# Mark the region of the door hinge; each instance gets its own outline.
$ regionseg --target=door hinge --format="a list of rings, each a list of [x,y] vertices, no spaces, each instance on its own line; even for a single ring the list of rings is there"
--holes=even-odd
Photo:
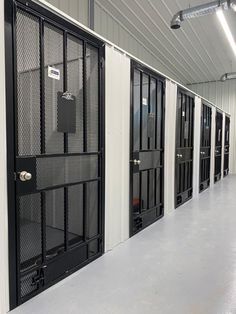
[[[31,286],[36,286],[43,285],[44,281],[44,276],[43,269],[40,269],[38,273],[33,278],[32,276],[32,281]]]
[[[101,58],[100,62],[100,66],[103,70],[105,63],[104,58]]]

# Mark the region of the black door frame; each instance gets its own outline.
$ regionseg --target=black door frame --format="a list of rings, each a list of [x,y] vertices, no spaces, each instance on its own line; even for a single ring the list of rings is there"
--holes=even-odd
[[[11,310],[19,305],[18,288],[18,271],[17,251],[19,247],[17,240],[16,190],[15,177],[15,166],[16,162],[15,155],[15,139],[16,134],[15,125],[15,118],[16,112],[15,108],[16,86],[16,69],[15,65],[16,51],[14,42],[15,32],[16,6],[20,7],[29,12],[42,18],[46,21],[64,30],[78,38],[83,40],[99,48],[99,99],[101,111],[100,112],[100,136],[101,160],[100,168],[101,178],[101,197],[100,201],[101,207],[101,228],[103,240],[101,244],[101,256],[104,250],[105,216],[105,126],[105,47],[104,42],[83,30],[76,25],[42,6],[30,0],[5,0],[4,6],[5,24],[5,64],[6,86],[6,120],[7,142],[7,167],[8,179],[7,183],[8,195],[8,228],[9,266],[9,302]],[[52,285],[59,281],[73,272],[91,262],[91,258],[90,260],[62,276],[52,283]],[[50,284],[45,287],[40,289],[38,293],[48,288]]]
[[[226,177],[229,173],[229,158],[230,142],[230,129],[231,119],[230,115],[225,114],[225,132],[224,137],[225,141],[224,142],[224,159],[223,168],[224,177]],[[228,120],[229,128],[228,133],[229,131],[229,137],[227,141],[226,133],[226,128],[227,118]],[[228,156],[227,159],[227,164],[226,161],[226,156]],[[227,145],[226,143],[227,142]]]
[[[214,175],[214,183],[216,183],[222,179],[222,166],[223,150],[222,152],[223,146],[223,135],[224,137],[223,130],[223,111],[222,111],[219,109],[217,109],[216,112],[215,121],[216,125],[215,130],[215,152],[214,159],[215,157]],[[217,122],[218,124],[217,114],[221,116],[221,138],[219,142],[217,139]],[[220,157],[220,172],[216,173],[216,167],[217,157]],[[217,151],[217,149],[220,149],[220,151]],[[221,145],[216,145],[219,144]]]
[[[210,186],[211,172],[211,161],[212,141],[212,107],[208,102],[204,101],[202,101],[201,106],[201,121],[202,119],[202,111],[204,106],[210,108],[210,130],[210,137],[209,135],[210,146],[209,148],[201,146],[202,140],[202,138],[203,128],[201,123],[200,138],[200,152],[199,171],[199,193],[203,192],[204,191]],[[209,172],[209,179],[205,180],[206,181],[201,182],[201,151],[202,153],[201,149],[202,147],[204,151],[204,155],[209,152],[210,165],[208,166],[210,167]]]
[[[185,203],[189,200],[192,199],[193,191],[193,179],[194,159],[194,135],[195,129],[194,131],[195,115],[195,95],[193,94],[188,90],[186,90],[182,87],[177,86],[177,91],[176,110],[176,119],[175,138],[175,176],[174,180],[175,184],[174,191],[174,199],[175,209],[176,209]],[[192,186],[191,188],[184,192],[184,193],[188,192],[187,193],[191,190],[191,196],[186,199],[185,200],[185,201],[178,204],[177,199],[177,174],[176,176],[177,170],[177,127],[178,127],[177,123],[178,103],[178,98],[179,92],[183,93],[188,96],[192,98],[193,98],[193,116],[192,135],[193,143],[192,152],[192,183],[191,181]]]
[[[159,79],[159,80],[163,82],[163,108],[162,125],[161,130],[162,128],[162,134],[161,141],[163,148],[162,156],[163,156],[161,180],[162,184],[161,185],[161,195],[163,207],[163,211],[162,215],[157,218],[153,223],[163,217],[165,213],[164,204],[164,185],[165,179],[164,181],[165,153],[165,149],[164,145],[165,137],[165,97],[166,79],[151,69],[141,64],[134,60],[131,60],[130,75],[131,84],[130,85],[130,156],[131,161],[133,154],[133,119],[132,115],[133,111],[133,89],[134,73],[134,69],[144,72]],[[129,189],[130,187],[129,196],[129,217],[130,221],[129,226],[129,232],[131,238],[134,234],[133,231],[133,209],[132,198],[133,192],[132,167],[130,163],[129,167],[130,181]]]

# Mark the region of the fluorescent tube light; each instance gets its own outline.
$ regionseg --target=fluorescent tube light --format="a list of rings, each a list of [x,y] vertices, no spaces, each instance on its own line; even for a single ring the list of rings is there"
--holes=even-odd
[[[227,38],[236,57],[236,44],[231,31],[224,15],[223,11],[221,9],[217,11],[217,16],[221,24]]]

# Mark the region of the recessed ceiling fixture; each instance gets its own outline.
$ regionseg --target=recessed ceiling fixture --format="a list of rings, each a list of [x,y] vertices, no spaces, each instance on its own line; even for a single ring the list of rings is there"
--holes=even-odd
[[[177,29],[181,27],[181,22],[185,21],[185,20],[210,14],[212,14],[216,12],[221,8],[223,10],[232,9],[236,11],[236,0],[216,0],[214,1],[200,5],[177,12],[173,17],[171,21],[171,25],[170,25],[172,29]]]
[[[218,10],[217,12],[217,16],[221,24],[227,38],[233,51],[236,57],[236,44],[233,36],[229,26],[227,22],[223,12],[222,10]]]
[[[224,82],[224,81],[232,79],[236,79],[236,72],[233,72],[229,73],[225,73],[225,74],[221,76],[220,80]]]

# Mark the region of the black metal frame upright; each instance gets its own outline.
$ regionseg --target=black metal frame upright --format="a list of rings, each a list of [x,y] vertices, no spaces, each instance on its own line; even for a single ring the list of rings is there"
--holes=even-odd
[[[44,7],[30,0],[5,0],[5,54],[6,76],[6,108],[7,130],[7,160],[8,182],[8,213],[9,235],[9,282],[10,310],[46,288],[65,277],[100,256],[104,251],[104,206],[105,184],[105,83],[105,51],[104,42],[83,30],[76,25]],[[43,277],[34,279],[39,288],[27,297],[21,297],[20,295],[19,234],[19,219],[16,193],[17,185],[17,165],[16,158],[17,130],[15,123],[17,116],[16,103],[17,105],[17,86],[16,79],[17,75],[16,64],[16,11],[20,9],[38,18],[40,27],[40,61],[43,65],[44,53],[43,43],[44,29],[44,22],[52,25],[63,31],[64,45],[63,49],[64,53],[64,72],[67,73],[66,62],[66,39],[68,34],[82,41],[85,45],[90,44],[98,49],[98,75],[99,79],[98,86],[99,93],[98,97],[99,105],[99,136],[98,151],[99,161],[98,165],[99,185],[98,199],[99,205],[99,236],[97,237],[99,249],[98,253],[68,270],[57,278],[53,278],[52,281],[41,285],[40,282],[44,280]],[[41,96],[41,126],[43,131],[44,129],[44,101],[44,72],[42,65],[40,74],[41,82],[40,94]],[[72,154],[68,152],[68,136],[64,133],[64,150],[65,156],[77,156],[82,154]],[[68,197],[68,188],[71,184],[61,185],[65,190],[65,207],[67,207]],[[46,257],[45,244],[45,238],[42,236],[42,245],[43,249],[42,254],[42,260],[44,261]],[[45,204],[44,196],[47,189],[42,190],[42,208]],[[65,237],[65,250],[68,251],[68,233]],[[43,272],[46,265],[43,263],[43,267],[37,271],[38,275]],[[64,77],[64,91],[67,91],[67,81]],[[46,219],[44,210],[42,210],[42,222]],[[45,148],[43,144],[41,148],[41,153],[45,154]],[[65,214],[65,226],[68,222],[68,214]],[[41,134],[41,139],[45,137],[44,130]],[[91,153],[85,151],[85,155],[89,156]],[[58,154],[53,154],[49,156],[54,158]],[[58,257],[61,261],[61,266],[64,262],[62,258]],[[86,243],[92,242],[93,238],[85,242]],[[52,267],[49,267],[51,273],[54,271]],[[73,260],[73,252],[69,257]],[[42,226],[42,235],[45,231]]]
[[[226,115],[225,118],[225,134],[224,153],[224,177],[228,175],[229,173],[229,159],[230,141],[230,116]]]
[[[195,102],[194,95],[187,91],[182,88],[178,87],[177,96],[176,113],[176,141],[175,176],[175,208],[180,206],[192,198],[193,190],[193,163],[194,141],[194,116]]]
[[[130,236],[132,236],[152,223],[156,221],[164,216],[164,141],[165,133],[164,135],[165,117],[165,79],[150,69],[133,60],[131,62],[131,86],[130,101],[131,105],[130,110]],[[143,88],[143,75],[148,79],[148,93],[145,106],[148,107],[148,115],[150,115],[150,84],[151,80],[155,80],[156,89],[158,85],[160,89],[160,97],[156,95],[155,112],[156,112],[153,116],[155,121],[154,126],[155,130],[152,131],[155,133],[155,148],[151,149],[151,140],[147,135],[147,147],[142,147],[142,137],[143,112],[142,108]],[[139,108],[140,112],[139,123],[140,123],[139,132],[140,144],[138,149],[134,149],[134,142],[133,138],[134,132],[134,92],[133,88],[134,80],[134,72],[136,69],[140,74],[140,101]],[[160,195],[160,203],[155,195],[154,205],[150,206],[149,197],[147,195],[147,208],[143,209],[142,190],[142,175],[139,173],[148,172],[146,180],[147,180],[147,191],[148,195],[151,190],[150,185],[150,172],[154,171],[156,173],[154,176],[154,181],[156,181],[154,189],[156,194]],[[138,212],[134,213],[133,194],[133,177],[135,173],[139,175],[139,195],[138,197],[140,201],[138,207],[139,207]],[[160,124],[159,129],[161,134],[157,135],[157,113],[160,109]],[[157,170],[160,171],[159,184],[157,187]],[[148,155],[144,156],[144,154],[149,154],[152,154],[151,162],[148,161],[149,159]],[[160,147],[157,143],[157,136],[160,136]],[[135,159],[140,160],[141,164],[134,164]],[[155,155],[157,153],[159,157]],[[158,106],[160,107],[158,111]]]
[[[214,181],[215,183],[221,180],[222,174],[222,147],[223,131],[222,133],[223,127],[223,115],[221,111],[217,110],[216,113],[216,119],[215,138],[215,164],[214,177]]]
[[[199,178],[200,182],[199,191],[201,192],[208,188],[210,184],[210,179],[211,157],[211,140],[212,118],[212,109],[210,105],[209,105],[205,102],[202,103],[201,118],[201,129],[200,150],[200,173]]]

